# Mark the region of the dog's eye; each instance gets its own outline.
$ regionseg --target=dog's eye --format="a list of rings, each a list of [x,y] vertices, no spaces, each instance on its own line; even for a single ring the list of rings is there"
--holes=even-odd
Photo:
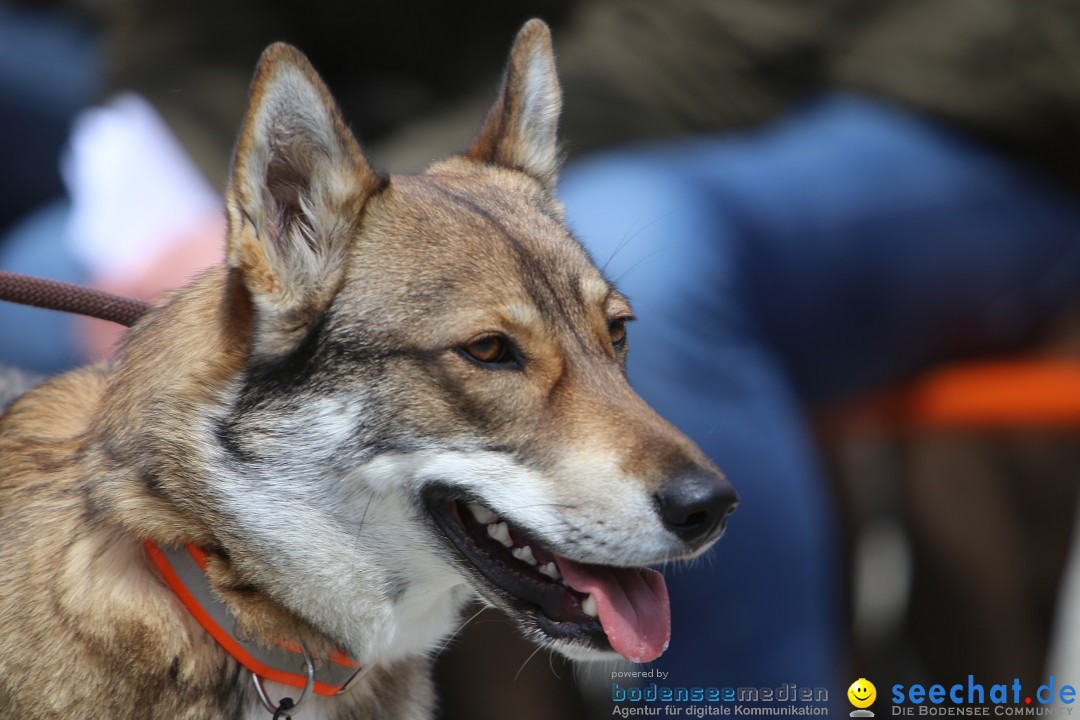
[[[508,339],[500,335],[487,335],[471,341],[460,349],[469,358],[478,363],[488,366],[504,366],[517,363]]]
[[[616,350],[622,350],[625,346],[627,337],[626,322],[633,318],[625,317],[619,317],[609,320],[609,331],[612,344]]]

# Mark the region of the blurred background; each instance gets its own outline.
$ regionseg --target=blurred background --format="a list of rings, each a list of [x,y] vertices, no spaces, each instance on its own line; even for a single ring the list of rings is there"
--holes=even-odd
[[[674,631],[671,648],[655,665],[670,673],[670,685],[828,687],[844,713],[843,691],[858,676],[889,684],[1038,681],[1050,674],[1080,682],[1080,538],[1074,539],[1080,442],[1080,6],[1068,0],[554,0],[435,2],[91,0],[65,2],[0,1],[0,266],[152,299],[221,258],[224,224],[220,200],[254,62],[267,43],[284,39],[300,47],[324,76],[374,167],[408,173],[466,145],[491,101],[511,38],[526,18],[541,16],[553,29],[565,101],[561,129],[567,160],[559,191],[571,228],[636,306],[629,373],[635,388],[724,468],[743,498],[725,538],[703,560],[669,569]],[[583,718],[611,716],[610,669],[577,668],[526,643],[494,612],[482,612],[438,658],[444,718]],[[120,332],[102,323],[19,307],[1,306],[0,362],[47,375],[110,354]]]

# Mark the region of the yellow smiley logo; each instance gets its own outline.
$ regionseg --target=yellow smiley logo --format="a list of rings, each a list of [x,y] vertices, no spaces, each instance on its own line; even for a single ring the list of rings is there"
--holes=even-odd
[[[854,707],[862,709],[868,707],[873,704],[876,698],[876,689],[874,685],[863,677],[852,683],[848,690],[847,694],[849,700]]]

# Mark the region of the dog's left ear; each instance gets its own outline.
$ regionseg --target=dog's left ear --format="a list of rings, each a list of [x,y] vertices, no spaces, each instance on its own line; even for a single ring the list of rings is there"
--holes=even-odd
[[[257,66],[242,132],[237,144],[227,196],[229,227],[227,261],[233,282],[244,284],[254,313],[252,351],[258,355],[276,355],[294,348],[332,299],[342,281],[346,256],[366,201],[386,182],[370,169],[324,83],[300,51],[281,42],[266,49]]]
[[[546,24],[537,18],[525,23],[515,38],[497,99],[490,110],[480,131],[465,155],[476,160],[515,168],[535,177],[550,191],[554,188],[559,162],[557,128],[561,105],[561,92],[555,68],[550,32]]]

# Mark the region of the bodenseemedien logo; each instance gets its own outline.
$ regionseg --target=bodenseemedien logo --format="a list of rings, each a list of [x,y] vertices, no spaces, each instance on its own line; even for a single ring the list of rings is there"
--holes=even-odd
[[[847,693],[848,700],[856,709],[850,713],[850,717],[874,717],[874,713],[868,709],[874,702],[876,698],[876,688],[871,682],[864,678],[860,678],[849,686]]]
[[[635,716],[691,717],[698,718],[730,716],[769,716],[828,717],[829,694],[827,688],[799,686],[795,683],[786,683],[773,687],[752,687],[684,686],[661,684],[650,682],[642,686],[632,685],[625,687],[613,681],[611,687],[612,715],[624,718]],[[643,671],[631,671],[639,677],[667,679],[667,675],[659,675],[662,671],[650,669]],[[618,671],[612,675],[619,674],[620,679],[628,671]]]

